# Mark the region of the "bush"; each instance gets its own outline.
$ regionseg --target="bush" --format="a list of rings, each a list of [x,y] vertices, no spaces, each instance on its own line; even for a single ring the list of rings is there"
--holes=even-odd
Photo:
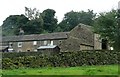
[[[114,64],[118,64],[119,60],[118,62],[118,55],[120,54],[119,52],[111,51],[79,51],[77,52],[61,52],[58,54],[48,55],[42,54],[38,52],[20,52],[19,54],[16,52],[12,53],[3,53],[3,62],[2,60],[3,69],[10,69],[15,68],[28,67],[32,68],[45,67],[71,67],[75,66],[92,65],[105,65]],[[12,56],[15,55],[14,57]],[[7,55],[9,54],[9,56]]]

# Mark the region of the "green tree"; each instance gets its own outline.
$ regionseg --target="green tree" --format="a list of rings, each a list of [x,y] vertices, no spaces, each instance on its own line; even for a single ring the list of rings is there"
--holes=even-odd
[[[69,31],[79,24],[80,23],[82,23],[88,25],[93,25],[94,19],[96,15],[97,14],[93,13],[93,10],[88,10],[87,12],[83,11],[77,12],[71,11],[65,14],[63,20],[57,25],[64,31]]]
[[[4,20],[2,25],[2,29],[3,35],[14,35],[18,33],[18,32],[15,31],[19,28],[17,27],[20,27],[22,25],[23,25],[27,24],[25,23],[29,21],[27,17],[26,17],[22,14],[20,15],[11,15]]]
[[[108,40],[110,45],[114,47],[116,49],[118,48],[116,48],[118,45],[117,38],[119,38],[120,32],[119,33],[120,29],[119,30],[120,26],[119,28],[120,25],[117,24],[117,18],[116,20],[117,15],[117,11],[115,10],[113,10],[109,12],[100,13],[99,17],[95,20],[94,27],[94,31],[102,36],[101,37],[101,38],[106,39]],[[120,48],[120,45],[119,46]]]
[[[1,34],[6,35],[19,35],[20,29],[21,27],[23,29],[25,34],[39,34],[43,32],[43,20],[41,16],[38,17],[40,18],[34,18],[36,19],[29,20],[29,18],[28,18],[24,15],[10,15],[10,16],[6,18],[6,19],[2,25],[2,31],[3,33]]]
[[[117,22],[118,24],[117,25],[116,34],[114,48],[115,46],[115,50],[120,51],[120,39],[119,41],[120,37],[120,9],[118,9],[117,14]]]
[[[17,28],[16,32],[20,32],[19,31],[21,27],[23,29],[25,34],[39,34],[43,32],[43,20],[41,15],[40,14],[39,10],[35,9],[37,8],[32,9],[27,7],[25,7],[25,15],[29,20],[29,21],[25,23],[27,24],[22,25]]]
[[[42,12],[42,17],[44,22],[43,26],[44,30],[47,30],[45,31],[52,33],[50,32],[54,32],[57,26],[57,19],[55,18],[55,14],[56,12],[52,9],[47,9]]]
[[[43,22],[42,18],[36,18],[36,19],[28,21],[26,24],[27,25],[22,26],[21,28],[24,30],[25,34],[40,34],[44,31],[43,28]]]

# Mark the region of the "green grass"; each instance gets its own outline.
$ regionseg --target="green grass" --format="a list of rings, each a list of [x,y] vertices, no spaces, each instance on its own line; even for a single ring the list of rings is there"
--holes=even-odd
[[[118,66],[116,65],[104,65],[100,66],[87,66],[73,67],[51,67],[45,68],[47,67],[41,68],[23,68],[19,69],[7,70],[2,70],[2,74],[5,75],[118,75]]]

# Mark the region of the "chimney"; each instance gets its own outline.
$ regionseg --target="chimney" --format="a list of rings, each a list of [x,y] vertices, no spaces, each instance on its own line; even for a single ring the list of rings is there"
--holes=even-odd
[[[19,34],[20,35],[24,35],[24,30],[21,28],[20,27]]]

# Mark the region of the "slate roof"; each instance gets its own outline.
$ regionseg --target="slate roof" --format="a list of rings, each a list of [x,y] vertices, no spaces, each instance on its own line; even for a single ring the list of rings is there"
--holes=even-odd
[[[55,33],[43,34],[37,34],[27,35],[13,36],[6,36],[2,37],[2,42],[9,42],[22,41],[32,41],[45,40],[52,40],[63,39],[67,39],[69,32],[57,32],[59,33]]]

